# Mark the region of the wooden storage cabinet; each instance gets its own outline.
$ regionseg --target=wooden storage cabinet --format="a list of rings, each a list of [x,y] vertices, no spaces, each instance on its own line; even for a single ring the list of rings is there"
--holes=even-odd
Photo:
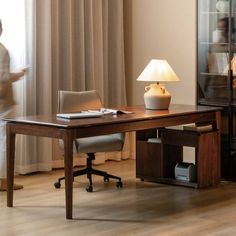
[[[136,177],[142,180],[167,183],[174,180],[174,168],[177,163],[182,161],[183,151],[182,147],[176,146],[173,147],[169,150],[164,151],[170,154],[173,158],[167,158],[168,155],[163,154],[164,148],[163,150],[163,145],[160,138],[160,143],[152,143],[148,142],[148,138],[155,138],[157,135],[157,130],[151,130],[136,131]]]
[[[223,108],[221,124],[222,122],[221,133],[221,177],[229,179],[236,179],[236,84],[235,82],[236,70],[236,0],[198,0],[197,3],[197,105],[216,106]]]
[[[162,183],[173,184],[198,188],[203,188],[217,185],[220,181],[220,145],[219,134],[217,130],[208,132],[201,133],[189,131],[168,129],[161,129],[161,143],[148,143],[148,134],[152,134],[151,137],[155,132],[151,133],[149,129],[145,135],[145,131],[138,131],[136,138],[136,177],[144,180]],[[197,169],[197,181],[193,182],[179,181],[174,178],[174,169],[176,164],[183,161],[183,146],[195,147],[195,161]]]
[[[159,179],[160,178],[174,178],[174,171],[173,171],[176,164],[176,163],[181,162],[181,157],[182,149],[179,147],[173,147],[172,151],[177,155],[171,159],[165,158],[163,154],[163,145],[158,143],[148,143],[147,141],[143,141],[137,140],[137,146],[136,151],[137,155],[136,174],[137,178],[143,179],[144,180],[155,181]]]
[[[161,165],[162,161],[161,158],[162,148],[161,144],[155,143],[148,143],[147,141],[137,140],[136,145],[136,149],[137,157],[136,155],[137,160],[136,169],[136,176],[141,179],[147,179],[151,181],[153,180],[154,181],[162,176],[162,170]]]

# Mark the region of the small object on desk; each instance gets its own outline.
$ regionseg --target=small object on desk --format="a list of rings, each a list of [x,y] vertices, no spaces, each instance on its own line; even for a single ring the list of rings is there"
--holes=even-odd
[[[212,131],[213,129],[212,125],[211,124],[198,126],[194,124],[190,124],[192,125],[184,125],[183,128],[185,130],[191,131],[202,132]]]
[[[131,114],[134,112],[123,110],[118,110],[107,108],[101,108],[100,111],[101,112],[104,114]]]
[[[56,116],[60,118],[71,119],[81,118],[85,118],[100,117],[104,115],[102,112],[99,111],[95,112],[97,111],[90,112],[92,111],[82,111],[84,112],[72,113],[58,113]]]

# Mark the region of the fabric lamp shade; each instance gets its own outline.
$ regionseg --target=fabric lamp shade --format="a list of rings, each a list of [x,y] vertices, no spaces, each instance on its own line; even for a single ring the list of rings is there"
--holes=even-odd
[[[170,103],[171,97],[170,93],[166,90],[164,86],[159,84],[159,82],[170,82],[179,81],[179,79],[166,60],[164,60],[152,59],[140,75],[137,80],[139,81],[156,82],[156,83],[145,87],[144,101],[145,103],[146,109],[168,109]]]
[[[179,79],[166,60],[154,59],[152,59],[140,75],[137,80],[140,81],[158,82],[162,82],[179,81]]]

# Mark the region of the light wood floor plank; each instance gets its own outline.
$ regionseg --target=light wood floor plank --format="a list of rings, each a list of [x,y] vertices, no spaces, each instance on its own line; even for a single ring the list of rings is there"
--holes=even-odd
[[[58,170],[47,173],[41,173],[30,175],[16,177],[16,182],[24,184],[24,190],[19,190],[14,192],[14,208],[6,208],[6,192],[0,192],[0,236],[14,235],[25,236],[41,236],[52,235],[62,236],[66,235],[97,236],[128,236],[132,235],[139,236],[177,236],[188,235],[227,236],[236,235],[236,183],[223,181],[218,188],[213,188],[205,190],[198,190],[190,188],[143,182],[135,178],[135,160],[129,160],[120,162],[109,162],[104,165],[96,167],[122,177],[124,185],[124,189],[116,189],[115,180],[104,184],[101,177],[94,177],[94,193],[87,193],[85,189],[87,181],[85,176],[76,179],[74,183],[74,208],[73,212],[74,220],[65,220],[64,186],[64,182],[61,189],[55,189],[53,184],[57,178],[63,174],[63,170]]]

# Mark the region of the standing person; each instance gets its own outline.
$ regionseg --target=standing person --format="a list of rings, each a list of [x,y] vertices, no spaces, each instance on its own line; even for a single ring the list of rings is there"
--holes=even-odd
[[[23,76],[24,76],[26,69],[23,69],[17,73],[11,73],[10,70],[10,59],[8,51],[3,44],[0,43],[0,191],[5,191],[6,189],[7,184],[6,177],[7,176],[6,169],[6,123],[3,119],[10,115],[11,111],[12,111],[15,104],[13,93],[12,83],[18,80]],[[22,189],[23,187],[24,186],[15,184],[13,189]],[[0,19],[0,37],[2,33],[2,23]]]

